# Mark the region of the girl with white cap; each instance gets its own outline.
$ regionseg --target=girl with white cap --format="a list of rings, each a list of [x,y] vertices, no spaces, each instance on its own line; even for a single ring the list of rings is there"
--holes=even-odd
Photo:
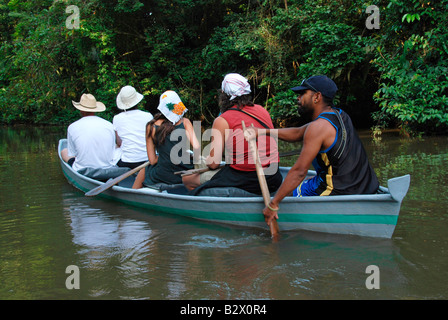
[[[195,150],[194,155],[200,155],[200,145],[194,132],[192,122],[183,116],[187,111],[187,109],[176,92],[170,90],[163,93],[160,98],[160,102],[158,108],[160,112],[155,115],[153,120],[148,123],[146,127],[146,143],[147,155],[150,162],[151,166],[141,170],[138,175],[132,188],[136,189],[160,183],[169,184],[182,184],[182,179],[180,175],[175,175],[174,172],[179,171],[193,169],[194,165],[188,152],[190,146]]]
[[[117,166],[124,167],[128,167],[132,169],[148,161],[145,142],[145,127],[147,123],[153,119],[153,117],[151,113],[137,109],[144,96],[136,91],[135,87],[129,86],[125,86],[120,91],[116,99],[117,108],[124,111],[113,117],[113,124],[116,136],[116,141],[118,146],[121,147],[121,159],[118,161]]]

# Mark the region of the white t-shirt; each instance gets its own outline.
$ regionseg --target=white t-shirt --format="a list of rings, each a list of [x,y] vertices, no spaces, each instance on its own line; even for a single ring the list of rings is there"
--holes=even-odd
[[[135,110],[125,111],[117,115],[113,119],[113,127],[122,141],[121,147],[122,151],[121,160],[125,162],[133,163],[137,162],[148,161],[148,158],[146,148],[146,140],[145,136],[147,123],[153,119],[152,113],[136,109]]]
[[[112,124],[108,121],[97,116],[85,116],[70,125],[67,131],[67,139],[68,155],[71,157],[75,157],[75,161],[73,164],[73,169],[77,171],[86,167],[95,168],[109,168],[114,165],[113,160],[115,149],[115,133]]]

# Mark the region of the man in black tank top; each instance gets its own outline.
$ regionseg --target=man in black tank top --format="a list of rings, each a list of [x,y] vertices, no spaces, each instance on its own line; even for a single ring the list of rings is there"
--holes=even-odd
[[[377,192],[379,184],[376,174],[369,163],[367,155],[348,114],[341,110],[333,107],[333,101],[338,88],[332,80],[325,76],[313,76],[303,81],[300,86],[291,89],[298,94],[298,111],[302,116],[310,117],[312,121],[302,127],[268,130],[267,134],[277,134],[279,139],[290,142],[303,141],[303,145],[301,153],[272,200],[263,212],[268,226],[274,218],[278,218],[277,213],[280,203],[284,197],[292,195],[297,197],[306,196],[318,196],[352,194],[372,194]],[[303,181],[312,163],[318,175],[311,179]],[[252,136],[246,138],[253,138],[256,134]]]

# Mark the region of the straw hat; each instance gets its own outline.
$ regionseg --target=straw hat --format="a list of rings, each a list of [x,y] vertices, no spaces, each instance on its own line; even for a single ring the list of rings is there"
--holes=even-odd
[[[72,101],[74,107],[81,111],[90,112],[102,112],[106,110],[106,109],[105,105],[101,102],[97,101],[95,97],[91,94],[82,94],[80,102],[78,102]]]
[[[124,86],[120,91],[116,99],[117,107],[122,110],[126,110],[133,107],[139,103],[143,98],[144,96],[136,91],[136,89],[131,86]]]

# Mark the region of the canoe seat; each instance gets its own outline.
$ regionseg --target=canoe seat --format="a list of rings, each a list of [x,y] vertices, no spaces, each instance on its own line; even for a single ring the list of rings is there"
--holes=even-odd
[[[188,194],[188,191],[184,184],[175,184],[155,183],[157,184],[149,185],[145,185],[144,187],[159,191],[159,192],[163,192],[173,194],[184,195]]]
[[[223,197],[260,197],[260,196],[235,187],[216,187],[214,188],[207,188],[203,190],[195,196]],[[172,185],[161,183],[149,186],[145,186],[145,187],[158,190],[161,192],[166,192],[171,194],[188,195],[189,191],[185,187],[183,184],[176,184]]]
[[[215,188],[207,188],[201,191],[197,196],[223,197],[260,197],[260,195],[258,195],[251,193],[239,188],[233,187],[217,187]]]
[[[79,173],[90,178],[101,181],[106,181],[110,179],[113,179],[125,173],[130,170],[129,168],[121,167],[115,166],[117,167],[106,168],[108,169],[96,168],[85,168],[78,170],[78,174]]]

